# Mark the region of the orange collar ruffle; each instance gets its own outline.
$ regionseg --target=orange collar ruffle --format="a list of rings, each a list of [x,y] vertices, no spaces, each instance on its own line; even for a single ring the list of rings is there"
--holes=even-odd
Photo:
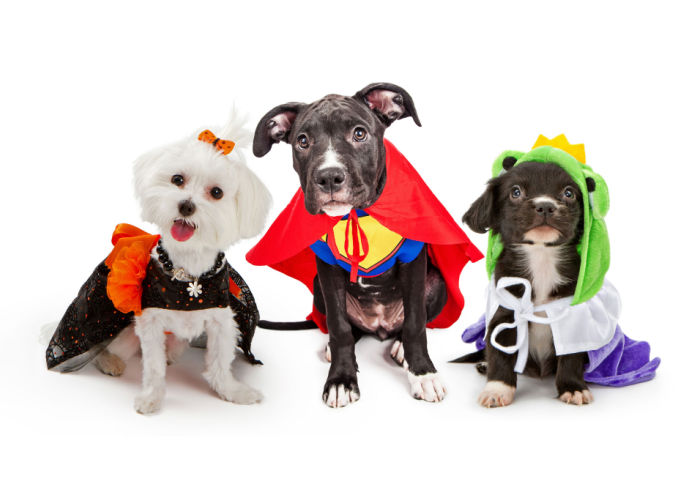
[[[107,278],[106,291],[107,295],[117,310],[123,313],[133,312],[138,316],[141,312],[142,281],[145,277],[151,251],[160,239],[160,235],[153,235],[129,224],[118,224],[112,236],[113,249],[104,262],[110,270]]]

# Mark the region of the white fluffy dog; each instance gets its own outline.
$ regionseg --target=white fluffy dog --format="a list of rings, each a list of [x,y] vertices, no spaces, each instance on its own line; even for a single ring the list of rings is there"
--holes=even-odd
[[[271,201],[268,190],[248,168],[241,148],[249,143],[249,134],[235,115],[230,124],[222,130],[214,143],[203,140],[199,134],[145,154],[136,161],[134,168],[135,191],[142,208],[143,219],[156,225],[162,234],[161,243],[151,252],[151,263],[195,299],[201,295],[207,297],[199,282],[225,268],[227,264],[220,253],[242,238],[252,237],[262,231]],[[124,368],[124,361],[141,349],[143,361],[142,391],[135,401],[135,408],[139,413],[148,414],[158,410],[164,397],[166,364],[171,362],[181,353],[191,340],[206,332],[207,336],[205,377],[211,387],[222,399],[241,404],[253,404],[263,398],[259,392],[236,379],[230,370],[240,332],[231,308],[221,306],[195,310],[170,310],[165,308],[145,306],[140,315],[135,315],[133,325],[127,328],[96,357],[95,362],[101,371],[111,375],[120,375]],[[222,140],[235,141],[235,148],[226,154],[215,146]]]

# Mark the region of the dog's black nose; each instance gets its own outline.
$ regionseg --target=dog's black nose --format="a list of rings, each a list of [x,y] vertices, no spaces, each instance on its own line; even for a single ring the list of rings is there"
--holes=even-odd
[[[314,175],[314,180],[322,192],[331,193],[337,191],[345,184],[346,177],[345,173],[341,168],[333,167],[318,170]]]
[[[178,205],[178,207],[180,214],[186,217],[192,215],[195,211],[196,208],[194,203],[190,200],[182,200]]]
[[[546,216],[551,215],[556,211],[556,206],[553,202],[546,201],[535,202],[535,210],[538,215]]]

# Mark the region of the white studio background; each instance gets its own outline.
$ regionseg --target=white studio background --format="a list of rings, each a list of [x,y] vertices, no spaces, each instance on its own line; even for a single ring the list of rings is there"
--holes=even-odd
[[[0,228],[2,343],[0,351],[0,488],[3,498],[28,498],[38,493],[51,498],[143,498],[255,495],[260,498],[376,498],[384,494],[406,497],[536,496],[543,498],[688,497],[698,463],[696,364],[698,346],[697,235],[699,100],[697,9],[693,2],[248,2],[30,2],[3,2],[0,11],[0,133],[3,219]],[[47,372],[38,338],[40,325],[59,319],[89,273],[109,251],[111,230],[119,222],[142,224],[131,187],[131,163],[143,152],[196,131],[225,123],[233,101],[250,114],[251,126],[270,108],[286,101],[311,101],[330,93],[351,94],[375,80],[400,84],[413,96],[423,127],[403,119],[385,134],[406,155],[457,221],[482,190],[494,158],[505,149],[529,150],[539,133],[585,143],[588,163],[608,180],[612,206],[607,221],[613,246],[610,276],[624,299],[622,326],[630,337],[649,341],[662,363],[654,381],[621,389],[592,387],[597,402],[586,408],[567,407],[554,399],[554,381],[522,379],[515,402],[509,409],[483,410],[475,399],[484,381],[471,366],[446,363],[471,349],[460,341],[460,331],[481,314],[486,278],[482,262],[468,265],[461,279],[467,306],[459,322],[446,331],[429,332],[430,351],[449,389],[447,400],[435,405],[411,400],[404,374],[385,359],[389,345],[366,338],[357,345],[362,400],[343,410],[326,409],[320,398],[327,367],[320,357],[327,338],[316,332],[276,333],[258,330],[253,346],[264,367],[235,364],[235,371],[267,397],[258,407],[240,407],[218,400],[201,378],[202,352],[193,350],[168,371],[168,391],[162,413],[145,419],[131,408],[140,385],[140,361],[134,358],[121,379],[106,378],[91,366],[71,376]],[[271,270],[250,267],[243,259],[256,239],[241,242],[226,254],[252,287],[266,320],[302,320],[312,299],[302,286]],[[298,187],[287,144],[249,163],[273,192],[275,217]],[[487,237],[466,232],[484,251]]]

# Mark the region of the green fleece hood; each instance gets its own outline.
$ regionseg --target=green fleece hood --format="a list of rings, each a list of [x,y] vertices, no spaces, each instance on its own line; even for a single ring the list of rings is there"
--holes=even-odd
[[[609,208],[609,195],[607,185],[602,177],[585,164],[585,154],[582,144],[571,145],[563,134],[550,140],[543,136],[539,137],[532,150],[528,152],[505,151],[495,161],[492,168],[492,176],[496,177],[503,172],[503,160],[508,157],[514,157],[517,161],[513,166],[526,162],[554,163],[564,169],[573,179],[583,194],[583,233],[577,248],[581,258],[581,262],[576,290],[573,298],[572,305],[587,301],[597,294],[601,287],[610,262],[610,251],[608,234],[604,218]],[[503,248],[500,236],[490,231],[489,236],[486,262],[488,275],[492,276],[496,262]]]

